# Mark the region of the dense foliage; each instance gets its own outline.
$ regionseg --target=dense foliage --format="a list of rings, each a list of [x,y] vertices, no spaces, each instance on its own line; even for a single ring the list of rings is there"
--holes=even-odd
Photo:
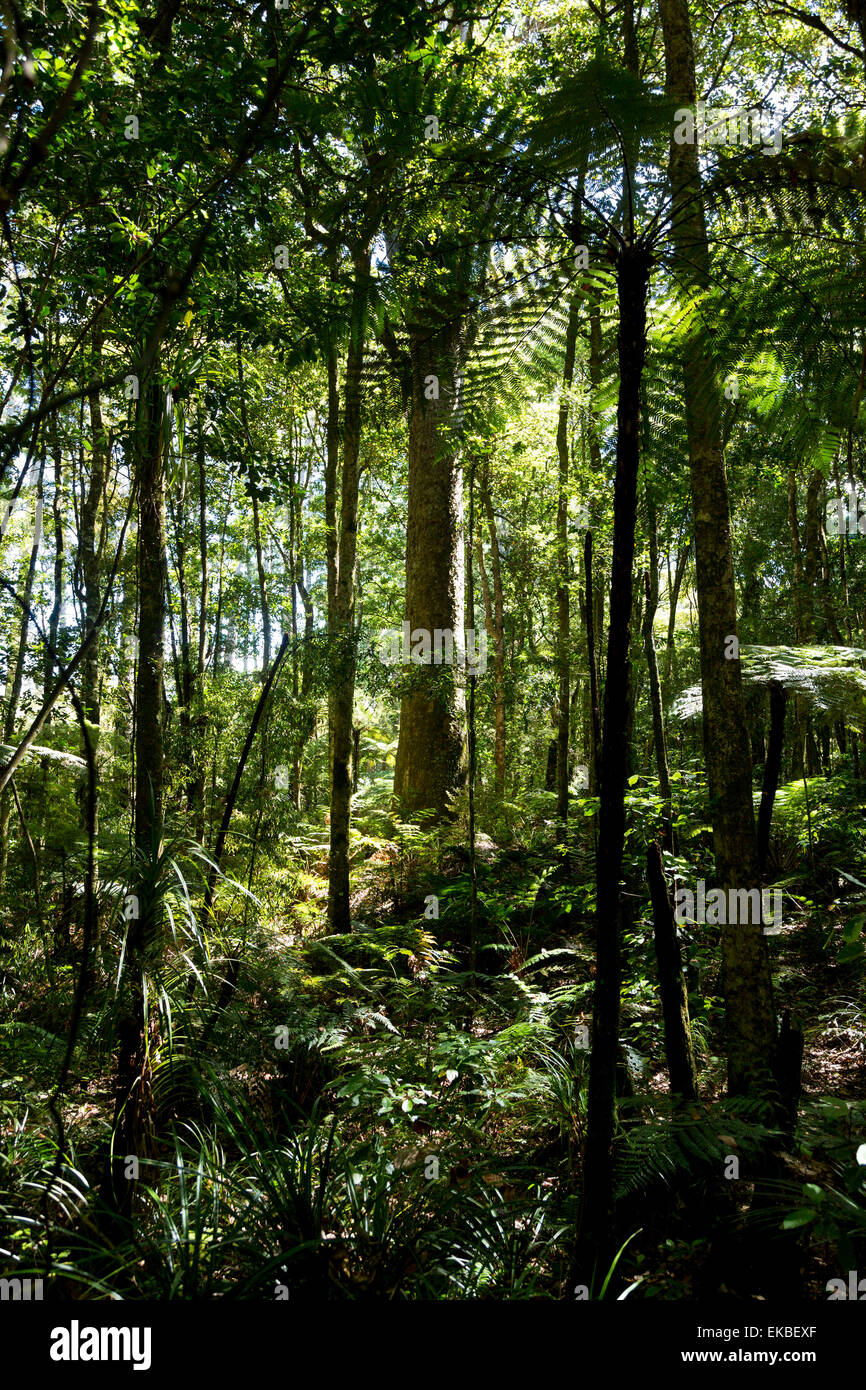
[[[861,0],[726,6],[538,1],[480,10],[470,3],[121,0],[84,4],[5,5],[0,83],[0,677],[0,1273],[44,1277],[62,1298],[556,1299],[826,1298],[827,1281],[866,1267],[866,837],[866,401],[866,123],[866,11]],[[754,892],[782,903],[782,917],[719,915],[718,902]]]

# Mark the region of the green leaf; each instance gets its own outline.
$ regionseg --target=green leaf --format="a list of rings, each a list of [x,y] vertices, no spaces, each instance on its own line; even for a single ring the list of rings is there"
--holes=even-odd
[[[787,1230],[795,1229],[809,1224],[816,1219],[817,1212],[812,1209],[803,1208],[790,1213],[784,1220],[782,1224],[782,1229]]]

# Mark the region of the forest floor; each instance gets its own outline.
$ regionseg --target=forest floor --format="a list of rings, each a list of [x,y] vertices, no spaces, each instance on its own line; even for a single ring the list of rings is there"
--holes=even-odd
[[[437,1260],[461,1262],[460,1242],[475,1252],[443,1296],[466,1296],[477,1277],[498,1297],[566,1297],[567,1240],[579,1213],[579,1156],[585,1127],[588,1054],[577,1038],[590,1025],[595,953],[590,841],[573,844],[569,873],[556,872],[552,846],[498,845],[483,836],[477,859],[477,973],[468,970],[472,896],[464,844],[411,847],[380,835],[360,835],[353,843],[353,932],[339,939],[326,933],[327,863],[319,838],[273,873],[255,915],[224,902],[227,929],[213,942],[211,993],[233,957],[241,961],[235,991],[212,1037],[203,1031],[213,1003],[177,995],[172,1039],[163,1030],[149,1067],[151,1135],[142,1150],[157,1170],[153,1190],[168,1193],[178,1129],[212,1135],[230,1168],[250,1160],[299,1163],[309,1182],[327,1180],[321,1165],[322,1116],[332,1117],[345,1171],[370,1174],[373,1209],[349,1208],[328,1175],[330,1213],[316,1207],[315,1228],[331,1252],[328,1278],[346,1295],[418,1296]],[[645,902],[626,934],[618,1241],[630,1240],[613,1287],[641,1299],[824,1299],[826,1282],[862,1260],[863,1218],[851,1180],[851,1159],[866,1131],[866,1024],[859,959],[842,962],[828,946],[851,923],[843,876],[798,870],[785,881],[785,926],[770,941],[778,1011],[787,1010],[804,1031],[802,1092],[793,1144],[725,1100],[724,1018],[718,976],[717,927],[698,928],[684,940],[702,1099],[678,1111],[669,1095],[650,920]],[[49,1166],[55,1128],[48,1109],[71,1011],[80,934],[53,959],[43,952],[26,982],[10,972],[6,984],[7,1021],[0,1032],[0,1150],[6,1162],[6,1205],[37,1220],[32,1196]],[[61,1113],[76,1160],[63,1222],[73,1225],[97,1188],[113,1116],[114,1006],[106,932]],[[250,1118],[247,1139],[215,1102],[213,1087],[224,1087]],[[155,1296],[137,1262],[126,1296]],[[375,1238],[377,1203],[385,1191],[390,1218]],[[439,1256],[416,1254],[428,1237]],[[289,1041],[283,1052],[273,1038],[282,1028]]]

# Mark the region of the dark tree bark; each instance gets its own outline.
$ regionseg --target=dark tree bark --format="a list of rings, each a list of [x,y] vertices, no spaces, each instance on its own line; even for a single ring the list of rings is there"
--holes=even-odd
[[[811,641],[811,614],[804,575],[803,554],[800,536],[797,497],[797,478],[795,469],[791,468],[788,473],[787,486],[787,513],[792,552],[793,570],[794,631],[796,643],[801,645]],[[806,742],[807,735],[805,703],[795,695],[793,703],[793,722],[791,772],[792,778],[801,778],[805,772]]]
[[[569,306],[556,437],[558,463],[556,537],[557,573],[556,608],[557,626],[556,655],[558,694],[557,719],[557,814],[561,843],[566,844],[568,814],[569,786],[570,678],[571,670],[568,529],[569,455],[569,416],[570,394],[573,383],[581,296],[575,294]]]
[[[655,948],[663,1013],[666,1056],[668,1065],[671,1093],[694,1100],[698,1095],[697,1074],[691,1036],[687,991],[683,975],[681,954],[673,908],[665,876],[661,851],[658,844],[650,844],[647,851],[647,870],[653,910]]]
[[[585,594],[585,623],[589,677],[592,737],[592,752],[590,772],[590,791],[593,795],[597,789],[602,747],[598,665],[597,656],[593,594],[592,533],[587,531],[584,543]]]
[[[163,797],[162,689],[163,685],[165,605],[164,581],[165,565],[164,453],[167,422],[162,388],[155,374],[141,393],[141,445],[138,466],[139,504],[138,567],[139,608],[139,654],[135,695],[136,713],[136,772],[135,837],[138,847],[148,855],[154,852],[162,837]]]
[[[772,682],[769,690],[770,714],[770,728],[758,819],[757,838],[759,866],[762,877],[766,866],[774,800],[778,786],[782,760],[786,699],[785,688],[778,682]]]
[[[272,641],[270,607],[267,592],[267,579],[263,553],[259,507],[257,498],[253,497],[252,504],[256,559],[263,630],[263,662],[260,679],[265,680],[271,664]]]
[[[204,707],[204,680],[207,651],[207,620],[209,593],[208,540],[206,486],[206,450],[203,411],[200,407],[198,414],[197,452],[200,589],[199,600],[196,663],[190,698],[192,712],[191,735],[193,746],[193,763],[186,790],[188,810],[192,816],[199,842],[203,842],[205,831],[205,805],[206,767],[205,744],[208,720]]]
[[[494,658],[494,761],[496,794],[501,797],[505,795],[506,752],[505,663],[504,612],[503,588],[498,535],[491,494],[489,488],[488,471],[486,467],[478,493],[487,520],[490,545],[490,563],[492,578],[492,600],[485,566],[482,540],[478,540],[478,559],[485,605],[485,621],[488,634],[493,644]]]
[[[162,726],[166,558],[164,457],[168,425],[163,389],[156,367],[150,379],[142,386],[136,429],[136,464],[139,515],[138,546],[139,650],[135,690],[135,843],[143,859],[141,876],[133,891],[138,901],[138,916],[129,921],[126,945],[125,973],[115,1066],[114,1155],[106,1163],[101,1195],[120,1216],[128,1217],[132,1210],[136,1181],[125,1178],[125,1159],[127,1155],[143,1156],[143,1118],[146,1106],[147,1021],[142,981],[144,942],[157,936],[161,925],[159,906],[152,901],[151,874],[161,846],[163,818],[163,749]]]
[[[653,627],[658,598],[657,572],[654,594],[650,571],[644,573],[646,600],[642,633],[649,680],[649,691],[653,729],[653,741],[660,791],[664,804],[665,837],[668,846],[673,852],[671,801],[671,786],[667,755],[660,683],[653,631]]]
[[[100,581],[104,528],[99,525],[100,509],[103,505],[108,461],[108,441],[104,425],[99,392],[95,390],[87,393],[91,428],[90,477],[85,483],[80,516],[79,541],[79,560],[84,600],[84,616],[87,630],[94,628],[101,601]],[[98,753],[101,715],[100,698],[100,643],[98,633],[89,647],[81,668],[80,700],[91,730],[95,757]],[[101,335],[97,332],[94,336],[95,377],[99,378],[102,346]],[[86,819],[87,788],[84,781],[78,794],[82,820]],[[98,836],[99,786],[97,782],[96,830]]]
[[[621,963],[620,884],[625,834],[625,799],[628,755],[626,734],[631,696],[630,644],[639,444],[641,383],[646,351],[646,307],[651,261],[650,252],[639,243],[626,242],[619,251],[617,265],[619,311],[618,356],[620,377],[617,416],[617,457],[614,496],[614,529],[602,743],[597,880],[597,942],[581,1236],[602,1258],[613,1227],[613,1147],[616,1119],[616,1075],[620,1020]]]
[[[332,659],[334,693],[332,703],[333,730],[331,776],[329,883],[328,914],[332,933],[347,933],[351,928],[349,889],[349,831],[352,787],[351,772],[356,655],[355,614],[355,567],[356,563],[363,364],[370,265],[370,242],[354,254],[354,287],[346,368],[340,517]]]

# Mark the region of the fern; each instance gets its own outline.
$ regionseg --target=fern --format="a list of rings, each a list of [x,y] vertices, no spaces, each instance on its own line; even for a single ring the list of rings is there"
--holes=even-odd
[[[653,1096],[651,1102],[654,1113],[649,1123],[627,1126],[618,1139],[615,1160],[615,1188],[617,1199],[645,1190],[660,1181],[669,1184],[681,1177],[694,1177],[697,1173],[721,1175],[724,1156],[733,1152],[745,1162],[758,1158],[774,1132],[755,1119],[753,1103],[730,1100],[711,1108],[692,1103],[686,1112],[677,1108],[673,1100]],[[648,1097],[639,1097],[620,1101],[621,1110],[647,1107]]]

